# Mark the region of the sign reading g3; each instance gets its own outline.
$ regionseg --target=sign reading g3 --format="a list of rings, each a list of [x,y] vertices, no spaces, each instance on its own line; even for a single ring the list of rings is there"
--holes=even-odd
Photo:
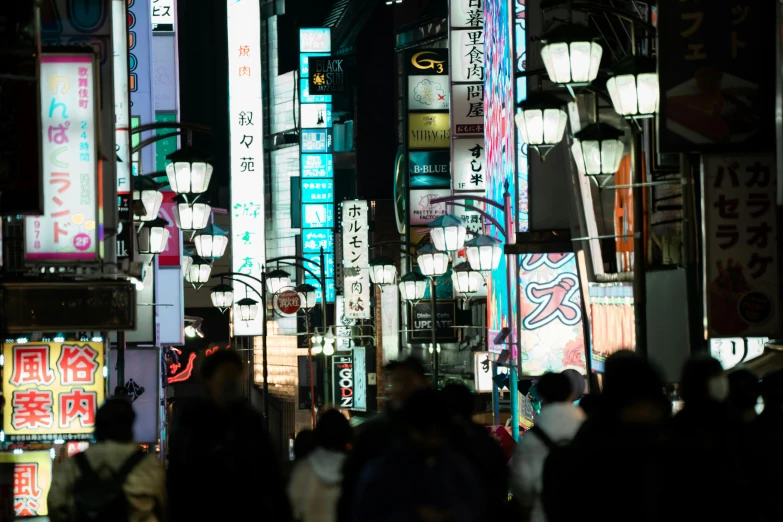
[[[432,69],[438,74],[443,74],[445,70],[444,66],[445,60],[440,58],[438,54],[432,51],[424,51],[414,54],[411,58],[411,63],[415,68],[423,70]],[[424,55],[434,55],[436,58],[429,58],[421,57]]]

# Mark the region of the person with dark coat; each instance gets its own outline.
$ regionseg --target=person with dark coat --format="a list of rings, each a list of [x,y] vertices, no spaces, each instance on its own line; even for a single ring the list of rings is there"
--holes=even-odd
[[[783,454],[778,449],[783,436],[783,370],[778,370],[764,377],[761,383],[761,393],[764,403],[764,409],[752,425],[753,445],[743,449],[747,454],[754,493],[753,498],[760,502],[763,522],[783,521],[783,498],[780,493],[783,489]]]
[[[241,395],[243,365],[240,357],[234,350],[221,350],[206,358],[200,370],[207,397],[188,401],[173,420],[169,446],[168,486],[171,521],[182,522],[242,519],[247,518],[250,506],[268,522],[290,522],[291,514],[278,458],[273,450],[262,415],[248,404]]]

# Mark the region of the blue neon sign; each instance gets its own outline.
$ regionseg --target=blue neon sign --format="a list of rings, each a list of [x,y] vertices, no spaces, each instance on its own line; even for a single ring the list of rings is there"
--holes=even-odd
[[[303,253],[320,253],[321,247],[326,252],[334,252],[334,231],[330,229],[309,229],[302,232]]]
[[[331,203],[327,204],[322,203],[314,204],[302,204],[302,228],[334,228],[334,208]]]
[[[317,179],[315,180],[310,180],[302,181],[301,185],[302,189],[301,193],[302,203],[334,203],[334,184],[332,179]]]
[[[301,132],[301,151],[304,153],[331,153],[333,150],[333,138],[331,129],[303,129]]]
[[[301,174],[302,178],[334,178],[333,157],[329,154],[303,154],[300,159],[301,169]]]
[[[315,103],[332,102],[332,95],[328,94],[310,95],[309,91],[309,87],[308,80],[304,78],[300,80],[300,99],[301,103]]]

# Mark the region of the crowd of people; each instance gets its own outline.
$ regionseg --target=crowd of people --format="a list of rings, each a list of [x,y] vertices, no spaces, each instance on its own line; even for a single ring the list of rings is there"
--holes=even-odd
[[[202,370],[207,396],[188,405],[175,420],[170,445],[168,470],[152,455],[140,454],[132,439],[133,411],[128,401],[111,399],[99,411],[94,444],[78,459],[70,459],[56,469],[48,502],[52,522],[103,519],[108,503],[89,500],[99,494],[113,503],[113,511],[126,510],[133,521],[182,521],[257,518],[274,522],[477,522],[500,520],[562,522],[577,520],[630,521],[783,521],[783,454],[776,449],[783,436],[783,369],[761,379],[743,370],[726,373],[715,359],[695,356],[684,367],[678,389],[683,406],[675,415],[659,374],[647,361],[631,352],[618,352],[607,359],[600,392],[576,372],[549,373],[536,380],[542,407],[533,428],[524,433],[510,460],[485,427],[473,422],[475,395],[463,385],[449,384],[437,391],[431,388],[421,363],[412,358],[391,363],[387,369],[390,383],[387,408],[355,430],[339,410],[324,411],[314,431],[301,431],[294,444],[295,461],[290,473],[285,473],[272,449],[262,416],[241,399],[242,362],[233,351],[221,351],[207,359]],[[114,489],[97,487],[97,478],[115,476]],[[125,493],[118,499],[117,483]]]

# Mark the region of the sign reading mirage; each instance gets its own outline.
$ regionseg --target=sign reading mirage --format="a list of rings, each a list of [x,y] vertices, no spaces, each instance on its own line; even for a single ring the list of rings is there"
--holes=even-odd
[[[343,64],[344,60],[342,58],[318,57],[309,57],[309,69],[310,73],[308,86],[310,94],[341,93],[345,91],[345,72],[343,68]]]

